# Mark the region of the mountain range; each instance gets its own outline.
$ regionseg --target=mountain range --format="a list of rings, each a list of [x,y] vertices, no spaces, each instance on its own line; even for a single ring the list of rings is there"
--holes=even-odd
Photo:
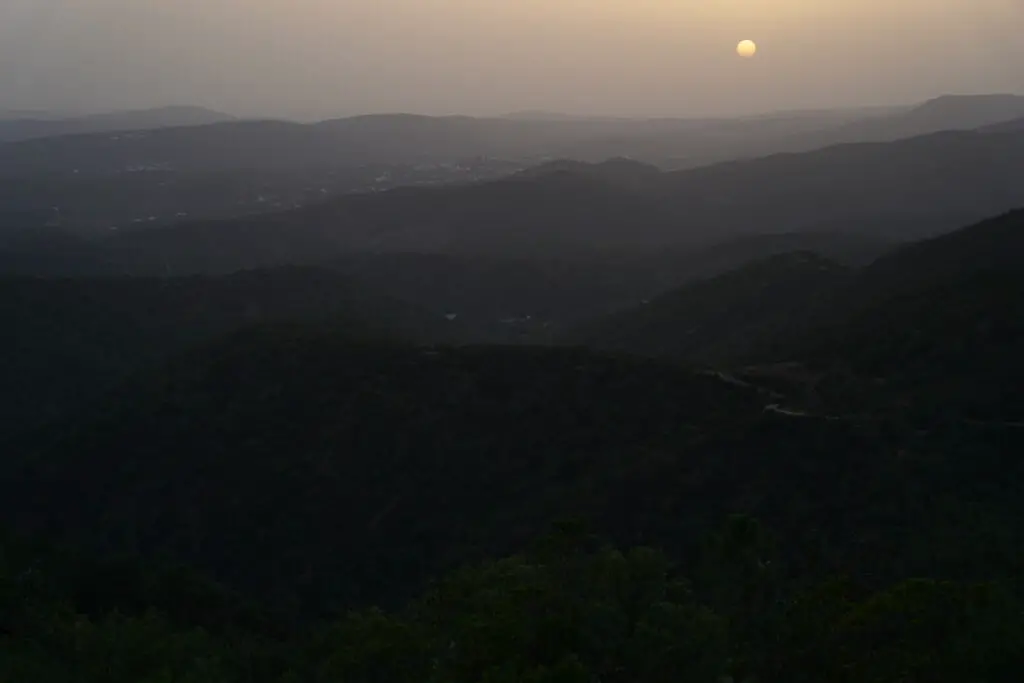
[[[108,398],[8,437],[2,501],[26,529],[84,543],[94,550],[168,554],[209,571],[238,590],[296,607],[398,599],[436,573],[468,559],[509,551],[559,515],[580,514],[622,542],[652,540],[682,553],[721,513],[742,511],[761,517],[793,539],[804,533],[808,513],[833,548],[829,562],[888,577],[935,561],[925,536],[895,552],[904,535],[936,522],[932,504],[900,507],[898,492],[912,479],[920,501],[970,507],[1009,526],[999,546],[1024,532],[1006,513],[1020,499],[1011,476],[1023,407],[1024,366],[1020,362],[1022,212],[1017,211],[939,238],[899,248],[863,267],[842,267],[809,252],[776,256],[655,299],[638,312],[618,314],[582,341],[668,358],[637,358],[578,348],[409,345],[411,327],[378,341],[332,321],[335,297],[320,278],[249,275],[226,280],[169,282],[171,308],[151,309],[154,339],[196,328],[192,311],[220,288],[235,287],[245,303],[253,286],[276,291],[285,311],[298,304],[298,324],[260,327],[244,302],[236,312],[252,321],[217,338],[200,334],[102,393]],[[65,290],[65,313],[49,318],[53,333],[25,327],[45,319],[43,297],[25,304],[24,344],[94,325],[116,330],[116,315],[104,322],[79,304],[86,283],[48,284]],[[968,549],[959,546],[941,566],[960,576],[985,571]],[[144,281],[109,281],[101,306],[129,294],[145,299]],[[132,349],[100,345],[94,355],[117,357]],[[17,367],[29,356],[17,347],[4,355]],[[227,330],[225,312],[213,307],[209,319]],[[938,535],[963,532],[954,515]],[[66,347],[90,363],[74,336]],[[887,509],[885,524],[872,516]]]
[[[237,218],[313,205],[344,194],[373,192],[406,186],[478,183],[552,163],[569,171],[567,164],[586,162],[601,166],[617,157],[614,169],[601,171],[635,188],[656,185],[650,170],[630,173],[628,159],[670,170],[689,169],[786,153],[805,153],[840,144],[883,142],[949,130],[1013,133],[1020,114],[1016,96],[943,97],[912,107],[776,113],[737,119],[583,119],[546,116],[517,118],[430,117],[398,114],[362,116],[307,124],[269,120],[238,120],[193,108],[173,108],[80,119],[104,132],[55,135],[0,145],[0,249],[8,234],[53,227],[91,238],[190,221]],[[948,228],[986,214],[954,214]],[[983,207],[991,213],[1005,207]],[[207,125],[183,125],[209,120]]]
[[[1024,114],[1024,96],[1005,94],[965,96],[948,95],[936,98],[904,111],[877,118],[851,122],[843,125],[835,133],[846,142],[865,141],[887,141],[947,130],[968,130],[994,125],[1021,118]]]
[[[236,120],[233,116],[201,107],[187,106],[173,106],[151,109],[84,115],[69,117],[55,116],[37,117],[28,113],[21,115],[12,114],[0,119],[0,143],[69,135],[135,131],[176,127],[199,126]]]
[[[0,146],[0,496],[0,679],[12,681],[326,683],[544,683],[701,681],[877,683],[1018,680],[1024,641],[1024,184],[1024,140],[1018,97],[937,99],[922,106],[852,112],[792,112],[747,120],[627,121],[528,114],[496,119],[373,116],[309,126],[256,121],[45,138]],[[484,150],[513,150],[519,161],[453,161]],[[70,216],[69,196],[95,207],[85,222]],[[120,220],[155,205],[170,212],[129,225]]]
[[[56,121],[0,122],[0,141],[24,140],[1,148],[0,173],[111,172],[134,166],[160,166],[182,171],[220,171],[234,169],[294,169],[306,167],[394,163],[455,162],[484,155],[534,162],[562,157],[594,162],[621,155],[672,168],[688,168],[727,160],[790,151],[805,151],[838,143],[888,141],[946,130],[968,130],[1024,117],[1024,97],[1011,95],[986,96],[946,96],[911,107],[877,111],[789,112],[738,119],[628,119],[528,116],[488,118],[457,116],[437,117],[403,114],[367,115],[303,125],[281,121],[237,121],[221,113],[187,107],[111,114]],[[152,129],[146,135],[113,135],[109,134]]]
[[[695,248],[743,236],[800,232],[859,234],[887,240],[909,240],[938,234],[1024,204],[1024,187],[1015,180],[1024,172],[1024,135],[1016,132],[992,133],[970,131],[940,133],[888,143],[842,145],[800,154],[783,154],[665,174],[638,162],[610,161],[589,168],[571,164],[488,182],[433,188],[401,188],[388,192],[350,196],[290,211],[229,221],[199,222],[117,235],[96,245],[124,273],[162,273],[230,272],[235,269],[316,262],[354,252],[408,252],[535,257],[640,249]]]

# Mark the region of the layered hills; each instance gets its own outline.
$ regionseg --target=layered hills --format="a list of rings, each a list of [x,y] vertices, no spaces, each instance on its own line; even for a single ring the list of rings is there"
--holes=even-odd
[[[1019,389],[1024,373],[1016,351],[1024,340],[1020,305],[1024,288],[1024,212],[1017,210],[947,235],[899,247],[863,269],[848,269],[806,253],[777,257],[662,295],[649,303],[581,326],[565,338],[572,343],[706,363],[789,363],[806,361],[823,374],[815,376],[833,399],[873,397],[929,413],[970,414],[975,418],[1018,420],[1024,413]]]
[[[196,126],[233,121],[235,117],[205,108],[188,106],[175,106],[133,111],[124,111],[68,117],[31,118],[18,116],[0,119],[0,143],[72,135],[149,130],[166,128]]]
[[[843,569],[871,582],[919,574],[956,578],[1006,576],[1020,555],[1020,403],[1019,269],[1012,268],[1021,215],[1018,211],[934,240],[906,246],[866,267],[841,267],[808,252],[775,257],[651,301],[646,310],[617,317],[613,329],[636,325],[647,336],[682,340],[682,349],[637,350],[688,360],[687,331],[697,325],[707,337],[693,347],[698,367],[576,348],[457,347],[367,342],[329,325],[240,329],[136,375],[91,410],[9,440],[0,499],[21,528],[105,552],[161,554],[188,562],[243,592],[298,612],[403,599],[439,572],[470,560],[511,551],[561,517],[574,514],[621,543],[654,543],[683,558],[722,517],[737,512],[757,516],[779,532],[786,557],[811,575]],[[746,358],[762,353],[766,362],[752,366]]]
[[[269,199],[245,219],[219,189],[213,204],[224,220],[155,221],[86,237],[57,211],[44,231],[22,222],[24,205],[5,200],[0,246],[1,281],[0,520],[0,622],[0,676],[14,680],[391,681],[570,681],[753,680],[1013,680],[1019,669],[1024,427],[1024,223],[1019,100],[951,97],[890,111],[791,113],[741,121],[627,121],[530,113],[501,120],[384,116],[313,125],[245,122],[40,139],[0,146],[0,164],[33,163],[27,175],[9,165],[5,197],[36,187],[40,197],[86,195],[134,214],[162,182],[238,181],[234,163],[258,165],[239,187],[258,198],[277,172],[318,201]],[[367,193],[330,200],[325,168],[386,156],[400,165],[362,167],[358,182],[409,184],[398,166],[468,178],[483,169],[450,159],[513,149],[530,163],[510,162],[505,179]],[[140,158],[172,160],[183,168],[119,168]]]
[[[545,257],[636,249],[695,248],[745,236],[799,232],[858,234],[884,240],[909,240],[936,235],[1024,204],[1024,191],[1016,180],[1024,170],[1024,135],[1017,133],[948,132],[894,142],[836,146],[808,153],[778,155],[673,173],[657,173],[647,166],[630,162],[608,162],[595,167],[560,165],[496,181],[437,188],[403,188],[380,193],[351,196],[294,210],[234,220],[190,223],[117,235],[96,245],[121,273],[229,272],[236,269],[316,262],[353,252],[413,252],[483,256]]]
[[[4,148],[0,174],[17,169],[56,173],[74,168],[87,172],[157,164],[181,171],[205,171],[396,163],[439,163],[484,156],[534,161],[562,157],[593,161],[625,155],[672,168],[688,168],[727,160],[790,151],[803,151],[839,143],[889,141],[947,130],[967,130],[1009,121],[1024,115],[1023,97],[1009,95],[944,96],[908,108],[789,112],[737,119],[637,119],[535,115],[489,118],[458,116],[434,117],[403,114],[366,115],[307,124],[278,121],[236,121],[226,115],[194,107],[176,107],[136,112],[124,112],[56,120],[0,120],[0,141],[24,141]],[[109,135],[142,130],[150,131],[144,135]]]

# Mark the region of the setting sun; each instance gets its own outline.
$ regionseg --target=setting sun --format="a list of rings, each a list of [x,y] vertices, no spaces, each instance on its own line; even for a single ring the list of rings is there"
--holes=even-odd
[[[753,57],[757,51],[757,45],[751,40],[742,40],[737,46],[736,50],[738,55],[745,58]]]

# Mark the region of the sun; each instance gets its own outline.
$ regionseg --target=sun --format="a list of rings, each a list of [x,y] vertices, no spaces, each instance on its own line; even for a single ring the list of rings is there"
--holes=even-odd
[[[749,58],[753,57],[757,51],[757,46],[755,42],[751,40],[743,40],[737,45],[736,52],[740,57]]]

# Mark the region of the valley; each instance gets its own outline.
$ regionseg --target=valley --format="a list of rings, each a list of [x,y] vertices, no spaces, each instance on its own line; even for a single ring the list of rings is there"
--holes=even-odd
[[[1012,680],[1019,670],[1024,536],[1024,142],[1021,97],[945,97],[908,107],[735,119],[649,120],[522,114],[496,118],[379,115],[305,124],[237,119],[190,108],[0,126],[0,317],[0,680],[103,682],[515,683],[704,681],[877,683]]]

